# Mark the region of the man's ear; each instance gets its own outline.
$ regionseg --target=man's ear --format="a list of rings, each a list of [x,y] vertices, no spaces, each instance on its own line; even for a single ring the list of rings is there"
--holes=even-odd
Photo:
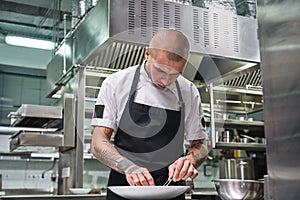
[[[145,50],[145,59],[148,60],[150,55],[150,51],[149,47],[146,47]]]

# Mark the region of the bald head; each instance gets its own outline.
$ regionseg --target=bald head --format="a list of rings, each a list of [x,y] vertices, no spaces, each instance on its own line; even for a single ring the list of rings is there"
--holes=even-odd
[[[153,37],[150,42],[149,46],[151,53],[155,55],[155,53],[161,51],[165,51],[169,53],[169,59],[171,60],[178,61],[182,59],[183,59],[187,60],[189,53],[190,48],[188,40],[184,34],[178,31],[174,30],[169,30],[165,29],[157,32]]]

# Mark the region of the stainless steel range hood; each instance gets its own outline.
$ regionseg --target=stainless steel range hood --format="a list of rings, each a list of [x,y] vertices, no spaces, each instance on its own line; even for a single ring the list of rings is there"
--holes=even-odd
[[[212,8],[208,9],[183,5],[171,2],[160,0],[100,0],[96,6],[86,15],[73,32],[68,34],[57,53],[47,67],[47,89],[49,98],[52,96],[66,83],[61,81],[63,76],[69,76],[64,72],[72,71],[72,66],[77,65],[84,65],[115,69],[122,69],[140,63],[144,58],[144,47],[148,44],[154,33],[163,28],[180,30],[188,36],[191,46],[191,57],[184,73],[184,76],[193,81],[195,80],[204,83],[216,80],[230,72],[234,66],[236,72],[235,76],[254,73],[258,69],[257,65],[260,61],[257,20],[250,18],[236,15],[228,11]],[[212,67],[206,67],[207,61],[214,63]],[[201,73],[202,79],[198,77],[197,73]]]

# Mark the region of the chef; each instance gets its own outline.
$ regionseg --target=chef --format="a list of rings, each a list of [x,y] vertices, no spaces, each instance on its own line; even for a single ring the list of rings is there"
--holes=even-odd
[[[188,59],[190,46],[188,40],[184,34],[175,30],[162,29],[154,35],[145,51],[145,60],[139,65],[130,67],[115,73],[106,78],[103,82],[98,96],[92,121],[93,130],[92,145],[92,152],[97,159],[111,169],[107,186],[146,186],[163,185],[167,180],[171,180],[171,185],[184,185],[187,178],[195,178],[198,174],[197,168],[205,161],[208,153],[206,142],[205,126],[199,93],[196,87],[188,80],[181,75]],[[107,190],[107,200],[118,200],[123,198]],[[183,194],[173,199],[185,199]]]

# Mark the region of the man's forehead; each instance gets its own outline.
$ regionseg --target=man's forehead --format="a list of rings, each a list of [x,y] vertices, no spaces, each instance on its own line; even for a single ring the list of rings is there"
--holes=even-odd
[[[163,71],[169,73],[181,73],[179,72],[170,65],[172,64],[165,64],[157,63],[153,63],[154,67],[157,68],[158,68]]]

